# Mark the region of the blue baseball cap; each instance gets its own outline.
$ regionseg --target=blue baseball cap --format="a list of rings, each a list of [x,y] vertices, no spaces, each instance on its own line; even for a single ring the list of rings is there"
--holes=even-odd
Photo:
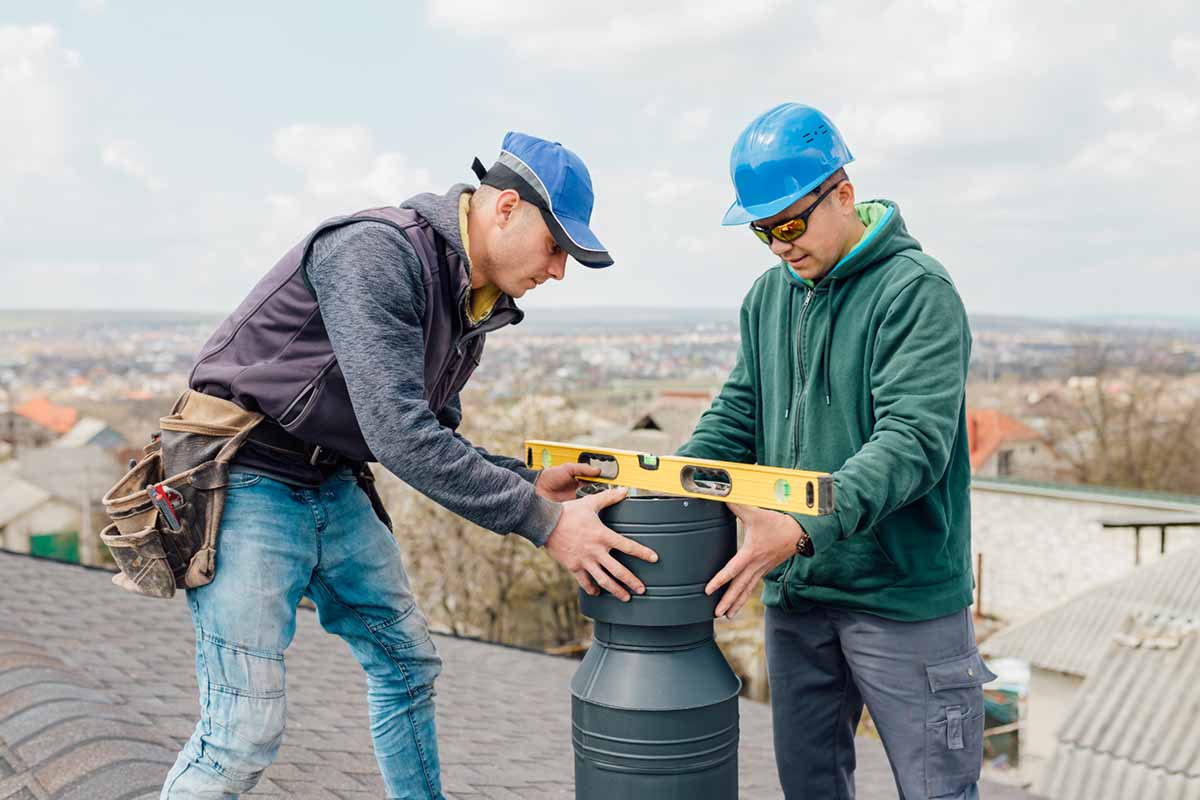
[[[614,264],[611,256],[589,227],[594,198],[590,174],[582,160],[573,152],[560,144],[522,133],[509,131],[504,137],[499,155],[492,167],[486,169],[477,157],[471,167],[482,184],[502,190],[513,189],[523,199],[539,209],[556,243],[577,261],[587,267],[602,268]]]

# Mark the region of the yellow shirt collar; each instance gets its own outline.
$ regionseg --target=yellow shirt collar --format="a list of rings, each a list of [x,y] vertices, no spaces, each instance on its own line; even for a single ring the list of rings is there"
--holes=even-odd
[[[468,289],[466,300],[466,312],[471,325],[479,324],[490,316],[502,292],[496,287],[490,283],[477,289]],[[469,258],[468,212],[470,200],[472,193],[464,191],[460,196],[459,205],[459,220],[461,237],[463,242],[464,252],[468,254],[467,260],[468,272],[472,269]]]

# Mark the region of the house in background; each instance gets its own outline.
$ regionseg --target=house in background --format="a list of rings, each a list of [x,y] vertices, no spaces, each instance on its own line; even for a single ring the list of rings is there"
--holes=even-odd
[[[1114,641],[1125,641],[1127,646],[1139,647],[1147,637],[1128,633],[1131,617],[1148,620],[1175,618],[1200,620],[1200,548],[1191,547],[1165,557],[1152,564],[1132,570],[1126,577],[1095,587],[1053,609],[994,634],[979,645],[987,658],[1013,657],[1030,663],[1028,714],[1021,731],[1022,769],[1033,782],[1035,790],[1053,799],[1101,797],[1084,791],[1087,769],[1072,778],[1069,774],[1077,767],[1064,765],[1066,761],[1079,762],[1083,755],[1062,755],[1072,749],[1095,747],[1098,742],[1127,754],[1129,745],[1146,731],[1116,727],[1114,721],[1123,712],[1113,706],[1140,704],[1170,677],[1157,669],[1141,669],[1143,659],[1113,648]],[[1150,716],[1187,717],[1187,725],[1195,729],[1194,708],[1170,700],[1146,706],[1143,725],[1150,725]],[[1192,771],[1190,791],[1178,795],[1135,791],[1106,797],[1200,797],[1200,772]],[[1172,748],[1153,746],[1155,757],[1173,758]],[[1179,680],[1194,680],[1200,667],[1197,660]],[[1200,751],[1200,734],[1187,746]],[[1096,684],[1102,684],[1105,697],[1097,697]]]
[[[127,446],[128,442],[121,434],[114,430],[104,421],[94,417],[83,417],[70,430],[53,443],[53,447],[64,448],[95,446],[107,450],[114,451]]]
[[[1019,477],[1029,479],[1054,480],[1065,476],[1063,463],[1052,447],[1037,431],[1014,418],[994,409],[969,408],[967,412],[967,426],[972,474],[981,477]]]
[[[13,475],[0,477],[0,547],[8,550],[67,561],[79,562],[79,530],[81,521],[80,504],[69,502],[30,482]]]
[[[50,447],[19,450],[16,458],[5,463],[0,474],[0,547],[8,550],[94,565],[104,561],[104,553],[98,535],[106,521],[101,500],[104,494],[122,475],[123,470],[111,452],[95,444],[83,447]]]
[[[71,430],[78,420],[78,413],[75,409],[53,403],[45,395],[39,395],[0,413],[0,439],[18,448],[46,447]]]
[[[713,394],[707,391],[675,390],[662,390],[649,409],[639,415],[630,427],[615,427],[596,430],[581,442],[617,449],[622,449],[657,455],[671,455],[689,439],[700,417],[711,405]]]

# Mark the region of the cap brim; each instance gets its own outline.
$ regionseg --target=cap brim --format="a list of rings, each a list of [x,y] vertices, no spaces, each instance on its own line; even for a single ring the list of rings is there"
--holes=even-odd
[[[545,209],[539,207],[546,224],[557,244],[578,262],[590,268],[602,268],[610,266],[614,263],[607,250],[584,222],[564,215],[560,217]]]

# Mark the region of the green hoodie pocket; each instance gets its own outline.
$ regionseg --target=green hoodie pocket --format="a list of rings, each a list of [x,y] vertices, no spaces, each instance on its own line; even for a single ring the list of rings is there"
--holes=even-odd
[[[810,559],[796,558],[794,568],[788,577],[788,582],[793,583],[836,588],[849,591],[873,590],[891,586],[900,579],[900,570],[887,554],[877,538],[875,530],[871,529],[838,541]]]

